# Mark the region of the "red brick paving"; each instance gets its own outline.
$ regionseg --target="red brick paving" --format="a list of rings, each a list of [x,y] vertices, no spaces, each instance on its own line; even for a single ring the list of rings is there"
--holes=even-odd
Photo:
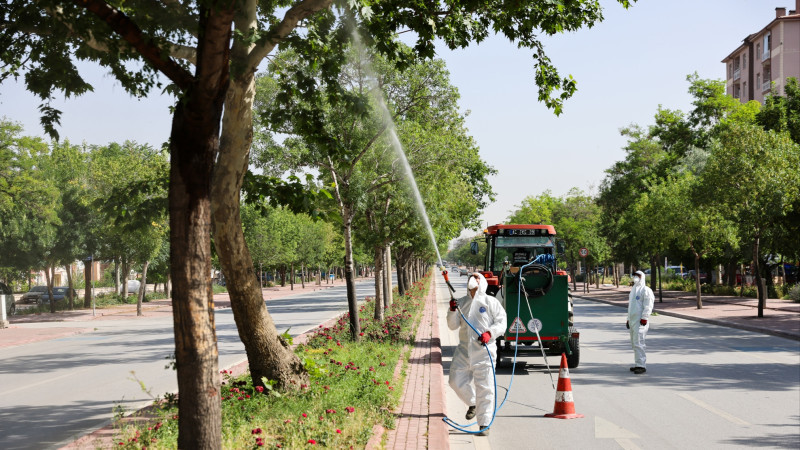
[[[435,289],[431,286],[417,331],[416,338],[408,363],[407,374],[395,429],[388,431],[386,449],[449,449],[447,431],[442,420],[444,416],[444,404],[442,358],[439,336]]]

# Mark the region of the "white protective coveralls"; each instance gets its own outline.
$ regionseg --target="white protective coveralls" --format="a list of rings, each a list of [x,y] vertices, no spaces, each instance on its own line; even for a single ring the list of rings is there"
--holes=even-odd
[[[484,347],[478,340],[479,336],[463,320],[458,311],[448,311],[447,317],[448,327],[452,330],[459,329],[459,344],[455,350],[450,368],[449,384],[463,402],[470,406],[476,406],[476,417],[479,425],[486,426],[490,424],[494,411],[495,401],[494,382],[491,363],[496,359],[496,348],[495,339],[503,334],[507,326],[506,312],[495,297],[486,294],[487,282],[483,275],[476,273],[469,277],[468,289],[475,285],[476,280],[478,289],[473,299],[469,294],[457,300],[459,307],[469,322],[481,333],[487,331],[491,332],[491,341]],[[491,354],[487,353],[487,346]],[[477,280],[472,276],[477,275]]]
[[[634,353],[635,360],[634,365],[636,367],[646,368],[646,350],[645,339],[650,324],[649,320],[654,306],[654,295],[652,290],[646,284],[643,272],[637,271],[638,279],[634,284],[629,294],[628,319],[631,342]],[[648,320],[647,325],[640,325],[641,318]]]

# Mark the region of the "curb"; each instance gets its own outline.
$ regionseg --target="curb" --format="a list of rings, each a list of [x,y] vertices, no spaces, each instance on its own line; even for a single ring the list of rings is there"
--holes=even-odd
[[[446,400],[445,395],[441,345],[438,314],[438,308],[435,289],[437,283],[433,282],[430,289],[428,301],[433,301],[433,308],[431,342],[431,357],[430,361],[431,367],[428,433],[428,449],[449,449],[449,433],[444,421]]]
[[[717,319],[702,318],[694,316],[663,310],[657,310],[658,314],[704,323],[723,326],[753,332],[770,335],[797,341],[800,341],[800,336],[796,334],[790,333],[783,331],[764,328]],[[626,308],[626,305],[621,305],[617,302],[591,297],[573,294],[573,297],[603,303],[622,308]]]

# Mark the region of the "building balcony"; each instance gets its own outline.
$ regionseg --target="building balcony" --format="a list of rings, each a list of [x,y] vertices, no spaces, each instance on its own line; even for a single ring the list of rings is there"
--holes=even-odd
[[[769,81],[764,81],[762,84],[762,92],[766,92],[770,90],[771,88],[771,82]]]
[[[761,61],[764,62],[769,62],[770,58],[771,58],[771,54],[770,50],[766,50],[762,53],[761,57]]]
[[[739,80],[741,75],[741,70],[739,69],[735,69],[733,73],[733,80]]]

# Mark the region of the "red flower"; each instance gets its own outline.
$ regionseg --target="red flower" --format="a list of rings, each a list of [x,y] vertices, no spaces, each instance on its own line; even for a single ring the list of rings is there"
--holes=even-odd
[[[260,393],[262,393],[264,391],[264,387],[260,386],[256,386],[255,390]]]
[[[251,431],[251,434],[261,434],[263,430],[260,428],[256,428]]]
[[[353,413],[354,411],[354,407],[350,406],[346,407],[345,410],[349,413]]]
[[[337,434],[341,434],[342,432],[340,429],[336,429],[336,432]]]
[[[307,415],[306,413],[302,413],[301,415],[304,419],[305,417],[306,419]]]
[[[307,442],[310,444],[315,445],[316,443],[317,442],[313,439],[309,439]]]

